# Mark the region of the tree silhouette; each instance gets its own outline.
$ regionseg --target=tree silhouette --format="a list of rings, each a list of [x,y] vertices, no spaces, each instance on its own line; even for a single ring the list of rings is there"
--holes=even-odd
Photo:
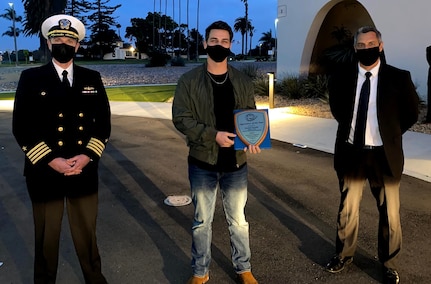
[[[115,31],[111,27],[118,25],[113,16],[112,16],[116,10],[121,7],[121,3],[115,6],[107,6],[109,0],[96,0],[91,7],[94,13],[88,16],[88,20],[93,23],[90,26],[92,47],[93,53],[98,53],[101,59],[103,55],[113,51],[113,45],[119,38]]]
[[[248,33],[250,30],[251,26],[250,22],[248,18],[248,1],[246,0],[241,0],[241,2],[243,2],[245,6],[245,15],[244,20],[245,18],[245,52],[247,55],[247,41]]]
[[[38,35],[40,43],[40,50],[42,54],[41,59],[42,61],[46,61],[48,58],[48,51],[45,38],[43,36],[40,32],[40,27],[42,22],[47,18],[52,15],[63,12],[66,5],[66,0],[23,0],[23,3],[25,11],[25,18],[23,22],[24,26],[23,32],[27,36]]]
[[[65,14],[70,15],[79,19],[84,25],[85,26],[87,26],[87,18],[85,15],[92,7],[92,3],[85,0],[67,0],[67,4],[64,11]]]
[[[275,38],[272,37],[272,31],[271,29],[267,32],[262,33],[262,36],[259,40],[259,42],[262,42],[262,45],[266,47],[268,49],[270,49],[275,46]]]
[[[250,21],[249,20],[247,24],[246,18],[242,17],[240,17],[236,19],[234,25],[234,31],[236,32],[240,32],[242,37],[242,54],[244,54],[244,47],[245,45],[244,38],[250,30],[250,29],[252,26]]]
[[[17,16],[16,13],[15,9],[14,9],[11,7],[7,9],[5,9],[5,13],[0,15],[0,17],[10,21],[13,21],[15,17],[15,22],[22,22],[22,16]],[[2,36],[6,35],[7,36],[14,37],[14,30],[13,26],[9,26],[7,31],[5,31],[2,35]],[[23,31],[15,26],[15,30],[16,36],[20,36],[18,35]]]
[[[158,12],[154,13],[148,12],[146,19],[136,18],[131,19],[132,26],[126,27],[126,33],[125,37],[135,39],[136,46],[140,53],[150,53],[155,51],[166,52],[166,50],[176,48],[181,49],[182,46],[186,46],[186,37],[184,33],[187,26],[184,24],[178,25],[170,16],[162,15]],[[158,22],[160,21],[164,23],[163,29],[153,29],[153,22]],[[154,47],[152,44],[152,37],[161,39],[157,42],[154,42]]]
[[[205,52],[203,46],[204,37],[199,33],[197,29],[193,28],[194,29],[190,30],[190,51],[191,59],[198,59],[200,53],[201,54],[205,54]],[[198,50],[196,50],[197,48],[198,46]]]
[[[152,45],[153,30],[152,25],[152,13],[151,13],[147,13],[149,14],[146,19],[138,18],[133,18],[129,21],[131,21],[131,26],[126,27],[126,31],[125,36],[127,38],[134,38],[136,47],[139,53],[148,53]],[[149,21],[150,14],[151,14],[151,21]]]

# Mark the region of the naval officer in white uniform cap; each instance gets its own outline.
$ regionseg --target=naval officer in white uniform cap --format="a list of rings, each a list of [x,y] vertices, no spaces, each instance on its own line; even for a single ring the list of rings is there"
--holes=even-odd
[[[74,56],[79,47],[79,41],[85,37],[85,28],[81,21],[68,15],[54,15],[45,20],[41,27],[41,32],[47,40],[47,44],[52,56],[52,61],[43,66],[24,70],[21,74],[15,97],[13,116],[13,133],[24,154],[24,174],[33,209],[35,237],[34,283],[55,283],[58,265],[59,243],[63,213],[66,206],[72,237],[83,275],[86,283],[108,283],[101,271],[101,262],[96,239],[96,225],[98,202],[98,165],[111,131],[109,102],[99,73],[95,71],[74,64]]]

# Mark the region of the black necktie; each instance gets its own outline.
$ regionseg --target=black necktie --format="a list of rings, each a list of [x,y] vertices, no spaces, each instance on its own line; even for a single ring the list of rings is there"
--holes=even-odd
[[[62,73],[62,83],[65,85],[63,86],[70,87],[70,83],[67,77],[68,73],[65,69]]]
[[[362,148],[365,144],[365,133],[367,117],[368,106],[370,93],[370,76],[373,75],[369,72],[365,72],[366,79],[362,86],[359,99],[357,113],[353,144]]]

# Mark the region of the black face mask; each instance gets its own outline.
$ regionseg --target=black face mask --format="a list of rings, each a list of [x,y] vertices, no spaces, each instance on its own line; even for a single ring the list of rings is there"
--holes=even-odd
[[[212,46],[207,46],[206,51],[209,57],[216,62],[221,62],[227,58],[230,54],[230,49],[228,48],[226,48],[220,45],[216,45]]]
[[[74,57],[75,53],[75,47],[63,43],[61,44],[52,44],[51,56],[61,63],[66,63],[70,61]]]
[[[378,59],[380,55],[379,46],[375,47],[366,49],[360,49],[356,50],[356,55],[360,63],[364,65],[365,66],[370,66],[375,63]]]

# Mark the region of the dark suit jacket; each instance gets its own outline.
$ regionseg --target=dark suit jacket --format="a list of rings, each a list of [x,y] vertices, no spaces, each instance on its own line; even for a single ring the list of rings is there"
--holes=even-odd
[[[395,177],[401,177],[404,164],[404,158],[402,146],[402,134],[406,132],[418,119],[418,109],[419,99],[411,79],[410,73],[382,63],[378,75],[377,98],[377,112],[379,129],[383,143],[384,150],[391,174]],[[358,71],[358,66],[356,64],[329,77],[329,99],[332,114],[338,123],[338,127],[335,148],[334,163],[335,169],[338,174],[342,174],[352,163],[350,147],[346,147],[345,143],[348,139],[353,113]]]
[[[99,73],[89,69],[74,65],[74,77],[72,88],[64,88],[52,63],[43,66],[24,70],[21,75],[16,92],[14,105],[12,129],[18,143],[25,154],[24,174],[27,178],[28,189],[33,200],[62,197],[66,195],[75,196],[90,194],[97,191],[97,162],[101,156],[110,135],[110,109],[108,99]],[[66,177],[58,173],[48,166],[48,163],[57,157],[69,158],[79,154],[85,154],[92,159],[80,175]]]

